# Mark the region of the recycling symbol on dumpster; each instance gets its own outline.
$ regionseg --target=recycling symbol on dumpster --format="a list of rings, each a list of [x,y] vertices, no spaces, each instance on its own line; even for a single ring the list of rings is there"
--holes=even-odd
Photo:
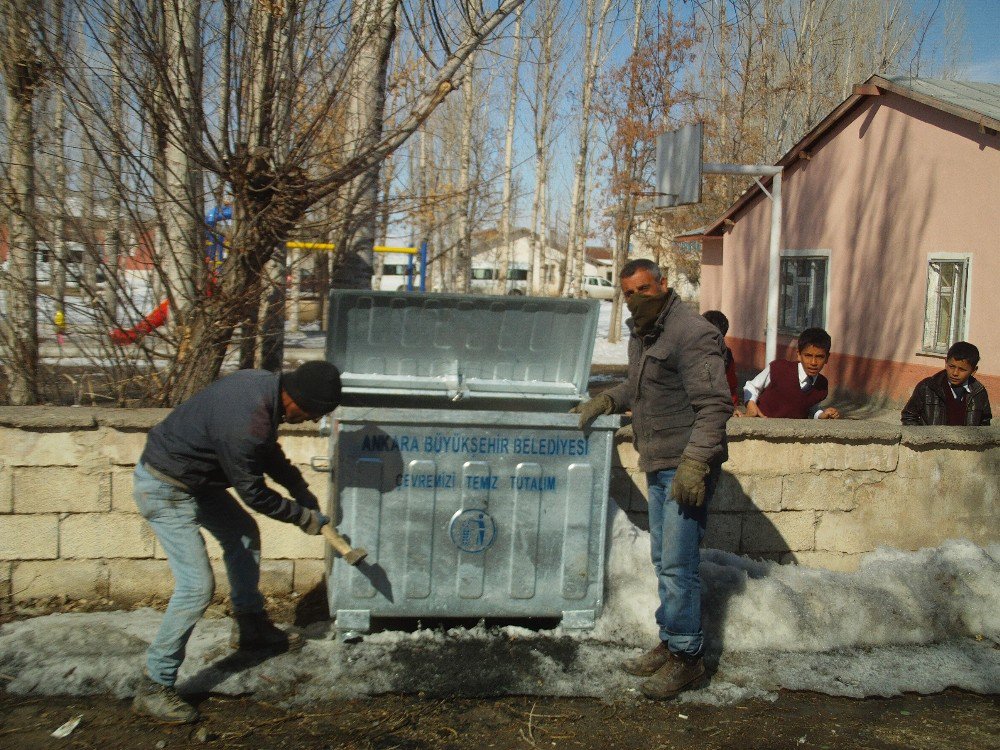
[[[449,532],[452,542],[462,551],[473,553],[480,553],[489,548],[495,538],[496,526],[494,519],[487,513],[480,509],[469,509],[456,512],[449,523]]]

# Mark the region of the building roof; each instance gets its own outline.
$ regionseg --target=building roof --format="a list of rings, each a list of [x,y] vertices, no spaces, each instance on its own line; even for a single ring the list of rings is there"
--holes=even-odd
[[[878,96],[887,91],[913,100],[977,124],[983,130],[1000,131],[1000,84],[966,81],[896,77],[883,77],[875,75],[863,83],[854,87],[854,92],[802,138],[777,162],[777,166],[787,167],[808,154],[808,150],[846,116],[870,98]],[[753,184],[739,197],[721,217],[707,227],[702,236],[719,236],[732,224],[734,216],[762,193],[759,184]],[[763,182],[770,183],[770,178],[762,179]],[[692,233],[686,236],[694,238]]]
[[[880,79],[886,83],[875,85],[932,106],[995,129],[1000,129],[1000,84],[993,83],[939,79],[899,78]]]

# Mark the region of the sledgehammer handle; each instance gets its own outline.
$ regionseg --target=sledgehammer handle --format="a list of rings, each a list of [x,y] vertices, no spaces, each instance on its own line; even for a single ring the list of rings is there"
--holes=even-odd
[[[326,540],[335,551],[350,565],[355,566],[367,556],[367,551],[362,548],[353,548],[329,523],[322,526],[321,531]]]

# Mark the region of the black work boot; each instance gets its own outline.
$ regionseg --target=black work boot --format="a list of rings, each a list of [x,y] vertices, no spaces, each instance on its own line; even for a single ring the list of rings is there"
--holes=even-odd
[[[200,717],[198,711],[179,696],[174,688],[163,685],[153,680],[144,672],[137,687],[132,706],[133,711],[138,714],[151,717],[161,722],[171,724],[184,724],[196,722]]]
[[[640,690],[647,698],[656,699],[668,699],[674,697],[684,690],[703,686],[705,682],[705,666],[701,656],[693,657],[668,652],[668,660],[650,677],[641,683]]]
[[[621,664],[624,671],[632,675],[645,677],[652,675],[669,660],[669,651],[665,643],[660,642],[657,646],[641,655],[627,659]]]
[[[286,632],[273,625],[265,612],[259,613],[235,614],[230,640],[230,646],[235,649],[246,651],[264,651],[276,653],[299,650],[305,643],[299,634],[292,632]]]

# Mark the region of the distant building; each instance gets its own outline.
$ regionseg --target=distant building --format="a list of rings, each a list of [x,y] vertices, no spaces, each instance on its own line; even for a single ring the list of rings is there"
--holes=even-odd
[[[871,77],[777,162],[783,169],[783,219],[781,243],[778,357],[792,356],[795,335],[807,326],[824,326],[833,336],[833,352],[826,372],[835,388],[899,400],[908,397],[916,382],[944,367],[944,354],[952,342],[965,339],[977,345],[982,353],[978,376],[991,392],[994,404],[1000,401],[1000,330],[997,326],[997,292],[1000,276],[1000,84]],[[702,234],[701,309],[721,309],[730,319],[729,343],[740,366],[750,370],[764,366],[770,202],[754,185]]]

